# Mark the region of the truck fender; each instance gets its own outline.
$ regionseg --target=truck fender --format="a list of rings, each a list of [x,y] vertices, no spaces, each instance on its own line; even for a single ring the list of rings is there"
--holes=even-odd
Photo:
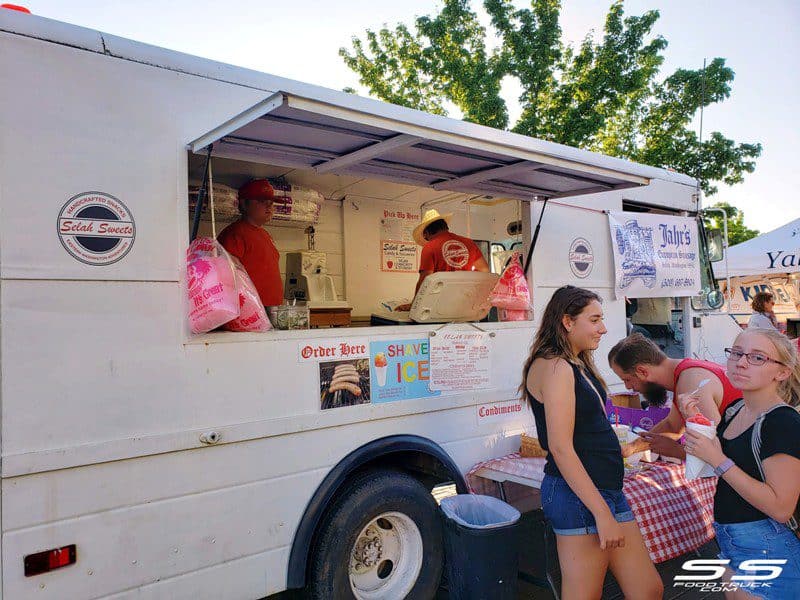
[[[354,450],[333,467],[317,489],[308,504],[296,531],[290,555],[287,576],[287,589],[297,589],[305,586],[307,562],[316,529],[327,507],[338,491],[351,474],[368,463],[374,462],[381,463],[380,458],[391,458],[391,455],[400,453],[422,455],[440,464],[449,479],[455,482],[457,491],[461,493],[467,493],[467,487],[463,476],[449,455],[436,443],[429,439],[415,435],[405,434],[389,436],[372,441]]]

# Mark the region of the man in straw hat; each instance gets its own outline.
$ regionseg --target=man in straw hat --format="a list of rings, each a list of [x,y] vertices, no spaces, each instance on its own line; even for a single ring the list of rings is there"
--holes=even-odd
[[[415,290],[415,296],[426,277],[432,273],[446,271],[475,271],[490,272],[489,267],[477,245],[471,239],[449,232],[449,224],[452,214],[441,215],[436,209],[430,209],[425,212],[421,221],[415,228],[413,232],[413,239],[422,247],[419,270],[419,277]],[[399,311],[410,310],[411,303],[398,306],[395,310]]]

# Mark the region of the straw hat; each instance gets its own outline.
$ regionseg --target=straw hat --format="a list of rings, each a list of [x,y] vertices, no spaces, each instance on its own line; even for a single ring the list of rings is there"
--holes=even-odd
[[[453,215],[450,213],[442,215],[435,209],[429,209],[424,214],[421,221],[414,229],[412,235],[417,244],[424,246],[426,242],[423,236],[423,232],[427,226],[436,221],[441,219],[448,223],[448,226]]]

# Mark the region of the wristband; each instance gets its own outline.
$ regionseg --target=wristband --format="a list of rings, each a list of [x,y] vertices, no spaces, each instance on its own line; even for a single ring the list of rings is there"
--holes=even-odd
[[[730,468],[734,466],[734,462],[730,458],[726,458],[724,461],[717,466],[713,468],[714,474],[721,478]]]

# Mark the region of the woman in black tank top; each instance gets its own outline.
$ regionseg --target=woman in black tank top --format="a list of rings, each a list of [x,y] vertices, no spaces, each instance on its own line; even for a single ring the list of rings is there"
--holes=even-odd
[[[524,366],[521,389],[531,404],[541,445],[549,451],[542,488],[542,504],[545,515],[555,531],[562,578],[562,597],[566,600],[578,597],[601,597],[606,572],[610,567],[626,598],[662,598],[663,585],[650,559],[635,520],[622,492],[623,465],[620,446],[605,414],[605,384],[594,364],[592,355],[606,331],[600,297],[592,291],[570,286],[557,289],[546,308],[529,357]]]
[[[762,582],[740,580],[737,586],[759,598],[780,600],[800,597],[800,515],[798,501],[800,494],[800,416],[797,409],[800,404],[800,359],[791,341],[778,330],[749,328],[738,335],[731,348],[726,348],[728,375],[732,384],[742,391],[742,398],[727,409],[717,430],[717,436],[709,439],[690,430],[686,434],[686,453],[699,458],[714,468],[719,477],[714,500],[714,526],[720,550],[719,558],[729,560],[729,569],[739,575],[754,575],[743,565],[747,560],[784,561],[776,577]],[[685,401],[686,418],[693,416],[698,409],[696,399]]]

